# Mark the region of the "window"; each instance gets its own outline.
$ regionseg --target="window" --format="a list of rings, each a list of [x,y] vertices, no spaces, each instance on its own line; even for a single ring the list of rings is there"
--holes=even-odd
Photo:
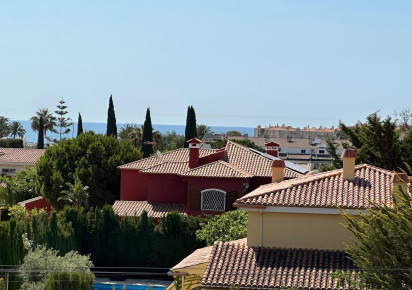
[[[305,149],[301,149],[301,153],[304,153],[302,154],[306,153],[306,150]]]
[[[319,150],[319,154],[325,153],[325,151],[323,150]]]
[[[15,174],[16,170],[16,169],[3,168],[1,174],[2,172],[2,175],[10,176]]]
[[[223,191],[218,189],[209,189],[201,191],[201,210],[206,211],[225,211],[226,196],[226,192]]]

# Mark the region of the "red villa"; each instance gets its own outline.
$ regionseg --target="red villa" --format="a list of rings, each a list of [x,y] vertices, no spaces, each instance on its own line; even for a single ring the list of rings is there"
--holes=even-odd
[[[188,141],[190,148],[183,148],[171,151],[158,156],[154,156],[119,166],[121,173],[121,185],[120,200],[113,205],[115,212],[121,216],[129,216],[140,215],[143,210],[147,211],[150,216],[159,217],[172,210],[191,215],[196,215],[206,212],[210,214],[218,214],[233,209],[232,202],[262,185],[272,182],[272,161],[277,159],[272,152],[262,153],[230,141],[221,149],[208,149],[200,148],[201,141],[195,138]],[[285,179],[300,177],[308,173],[308,171],[287,161],[286,166],[282,171]]]

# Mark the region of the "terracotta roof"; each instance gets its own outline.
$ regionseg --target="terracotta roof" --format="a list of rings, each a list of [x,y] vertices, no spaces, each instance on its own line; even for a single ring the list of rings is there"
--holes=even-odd
[[[122,165],[117,168],[124,169],[130,169],[132,170],[148,168],[166,162],[189,162],[189,148],[181,148],[164,153],[163,152],[161,157],[153,156],[143,159]],[[203,157],[211,154],[217,151],[213,149],[203,149],[202,147],[199,151],[199,157]]]
[[[192,170],[188,167],[189,155],[189,148],[182,148],[165,153],[160,157],[154,156],[119,166],[121,170],[141,170],[142,173],[165,174],[177,174],[185,176],[220,177],[227,177],[244,178],[256,176],[261,177],[272,177],[271,167],[272,159],[267,158],[250,150],[246,147],[236,143],[229,141],[225,148],[227,152],[228,160],[224,163],[215,163],[211,162],[204,167],[200,166]],[[207,149],[199,148],[199,158],[204,157],[222,150]],[[286,167],[284,176],[287,178],[295,178],[303,175]]]
[[[226,149],[228,153],[228,162],[250,173],[255,176],[264,177],[271,177],[272,173],[271,168],[272,160],[255,153],[250,150],[246,147],[234,142],[229,141],[226,146]],[[287,178],[293,178],[303,176],[303,175],[297,172],[293,171],[286,167],[283,175]]]
[[[204,263],[206,263],[209,261],[213,246],[210,246],[202,248],[196,250],[191,254],[185,258],[183,260],[169,270],[173,271],[187,267]],[[231,242],[234,243],[239,243],[246,244],[247,242],[247,238],[236,240]]]
[[[187,143],[192,144],[201,144],[202,142],[202,141],[195,137],[187,141]]]
[[[363,209],[371,206],[369,200],[376,202],[383,205],[391,206],[392,200],[391,190],[392,186],[393,172],[366,164],[355,166],[355,180],[343,180],[342,175],[342,169],[316,174],[309,176],[261,186],[257,189],[237,200],[234,204],[238,206],[247,205],[274,206],[306,207],[334,208],[337,206],[347,209]]]
[[[44,154],[45,150],[45,149],[22,148],[0,148],[0,159],[0,163],[15,163],[30,164],[35,165],[35,164],[40,157]]]
[[[222,160],[217,161],[203,165],[185,172],[181,174],[181,176],[190,177],[201,177],[234,178],[250,178],[254,176],[251,174],[237,167]]]
[[[139,172],[145,173],[166,174],[178,174],[182,172],[184,172],[190,169],[188,163],[189,162],[165,162],[145,169],[143,169]]]
[[[177,211],[182,214],[185,214],[186,210],[186,204],[166,203],[150,203],[146,201],[124,201],[116,200],[113,205],[113,209],[116,214],[120,216],[140,216],[145,209],[150,217],[158,218],[162,217],[168,213],[172,211]]]
[[[212,251],[213,246],[209,246],[207,247],[201,248],[196,250],[191,254],[185,258],[180,262],[169,270],[173,271],[172,272],[180,269],[208,262]]]
[[[227,242],[215,242],[207,267],[202,279],[201,286],[206,288],[223,287],[231,287],[232,285],[236,287],[257,289],[255,288],[276,288],[280,289],[294,287],[301,289],[337,289],[337,282],[329,275],[337,270],[354,270],[353,262],[347,258],[345,252],[340,251],[302,249],[269,248],[261,247],[250,247],[243,243]]]

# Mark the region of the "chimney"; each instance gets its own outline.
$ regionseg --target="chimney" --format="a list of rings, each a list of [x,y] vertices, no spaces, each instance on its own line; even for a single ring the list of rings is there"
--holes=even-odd
[[[353,180],[355,177],[355,160],[357,156],[356,150],[352,149],[344,149],[342,153],[341,157],[343,160],[343,179],[346,180]]]
[[[280,145],[272,141],[273,142],[265,143],[266,153],[275,157],[279,157],[278,156],[279,149],[278,149]]]
[[[187,141],[189,145],[189,168],[194,168],[198,166],[199,166],[199,151],[200,145],[202,142],[202,141],[196,138],[193,138]]]
[[[408,175],[405,173],[395,173],[392,180],[393,185],[392,190],[392,194],[395,199],[396,202],[398,203],[400,200],[400,196],[399,194],[395,189],[400,186],[401,187],[403,192],[406,193],[407,193],[407,189],[409,182]]]
[[[278,159],[273,161],[271,166],[272,168],[272,183],[280,182],[284,180],[284,172],[285,164],[283,160]]]

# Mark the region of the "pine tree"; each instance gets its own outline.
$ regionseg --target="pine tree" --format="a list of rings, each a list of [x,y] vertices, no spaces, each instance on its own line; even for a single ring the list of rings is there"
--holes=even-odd
[[[187,111],[187,115],[185,133],[185,140],[184,147],[187,148],[189,147],[187,141],[195,137],[197,137],[196,122],[195,110],[194,110],[193,106],[189,106]]]
[[[57,121],[59,129],[59,141],[61,141],[63,135],[68,133],[72,130],[68,127],[72,126],[72,123],[70,118],[66,118],[65,115],[69,112],[65,110],[67,109],[67,107],[64,100],[60,100],[58,105],[56,106],[58,110],[54,111],[58,116]]]
[[[39,121],[39,127],[38,136],[37,149],[44,149],[44,127],[43,118],[44,117],[40,116]]]
[[[153,131],[151,119],[150,114],[150,108],[147,108],[145,121],[144,123],[142,141],[142,147],[143,157],[145,158],[150,156],[153,152],[153,148],[152,144],[153,140]]]
[[[109,104],[107,122],[107,130],[106,135],[108,136],[112,136],[116,138],[117,138],[117,131],[116,120],[113,102],[112,97],[112,95],[111,95],[109,100]]]
[[[77,136],[79,136],[82,132],[83,134],[82,118],[80,112],[78,117],[77,132]]]

